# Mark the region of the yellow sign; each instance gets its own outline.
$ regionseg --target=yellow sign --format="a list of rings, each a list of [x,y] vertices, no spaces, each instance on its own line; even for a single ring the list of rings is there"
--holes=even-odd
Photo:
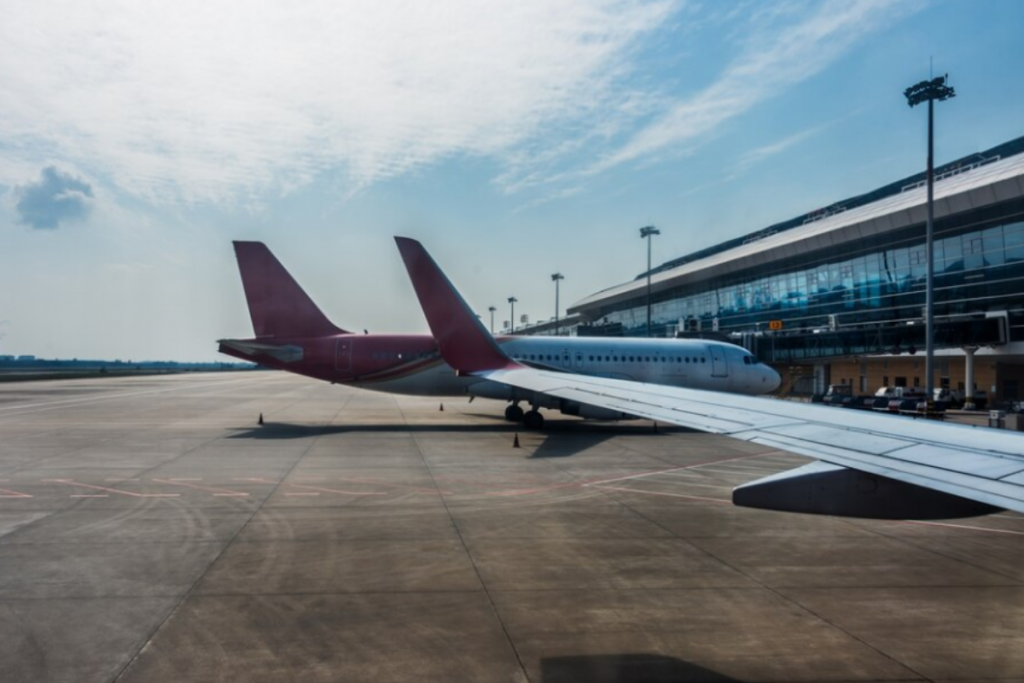
[[[783,321],[779,320],[770,320],[769,323],[769,330],[776,331],[783,329]]]

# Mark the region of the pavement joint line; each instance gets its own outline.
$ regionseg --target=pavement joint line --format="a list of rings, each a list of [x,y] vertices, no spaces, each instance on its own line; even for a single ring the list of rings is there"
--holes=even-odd
[[[80,446],[45,457],[33,463],[33,466],[38,467],[43,463],[52,460],[62,458],[83,450],[123,439],[124,437],[119,435],[100,439],[91,443],[87,446]],[[171,460],[176,460],[182,456],[199,449],[221,438],[217,436],[174,456]],[[149,431],[154,431],[159,432],[162,423],[158,423]],[[161,464],[147,469],[147,472],[167,464],[162,462]],[[24,468],[22,467],[15,467],[16,471]],[[222,384],[212,388],[216,388],[225,386]],[[199,389],[205,389],[210,387],[199,387]]]
[[[750,580],[762,590],[766,590],[801,611],[835,629],[841,633],[875,652],[880,656],[892,662],[924,680],[931,680],[896,657],[873,645],[792,598],[784,594],[778,589],[758,580],[752,576],[740,566],[735,565],[720,557],[661,523],[622,501],[617,501],[624,507],[674,537],[686,543],[697,551],[718,562]],[[727,503],[732,502],[719,499],[704,499],[693,497],[706,502]],[[629,492],[637,493],[637,491],[630,489],[622,489]],[[611,488],[598,486],[598,489]],[[654,494],[658,495],[676,495],[674,494]]]
[[[309,489],[314,491],[355,496],[381,496],[388,494],[384,492],[357,492],[334,489],[309,485],[288,483],[287,486]]]
[[[497,621],[504,635],[509,648],[514,656],[524,680],[529,682],[530,678],[522,657],[501,614],[473,556],[468,544],[457,523],[446,498],[442,495],[440,501],[449,517],[449,521],[456,534],[491,609],[492,614]],[[434,470],[424,453],[417,433],[411,432],[412,441],[437,490],[441,491],[434,474]],[[407,428],[409,427],[409,420],[400,403],[396,399],[395,403]],[[465,413],[456,408],[457,412],[465,417]]]
[[[159,624],[154,627],[145,637],[134,653],[112,679],[113,683],[120,681],[152,641],[195,591],[199,584],[224,554],[237,540],[266,502],[266,498],[252,509],[246,522],[239,527],[231,538],[224,544],[219,552],[196,578],[189,588],[185,591]],[[285,477],[291,474],[322,436],[322,432],[313,437],[309,444],[294,461],[285,473]],[[335,415],[335,420],[351,399],[350,394]],[[279,481],[271,491],[268,500],[280,486]],[[182,453],[175,460],[186,455]]]

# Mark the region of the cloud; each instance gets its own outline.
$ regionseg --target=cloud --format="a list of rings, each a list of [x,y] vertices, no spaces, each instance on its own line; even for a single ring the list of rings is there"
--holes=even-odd
[[[117,3],[100,12],[90,3],[56,1],[13,3],[0,24],[0,146],[10,158],[0,163],[0,175],[40,153],[90,169],[138,197],[161,203],[246,201],[269,189],[287,191],[329,170],[347,193],[453,157],[476,156],[512,163],[546,147],[541,138],[583,136],[619,129],[617,121],[631,121],[639,101],[629,85],[634,51],[684,0],[568,0],[554,4],[543,0],[440,0],[436,2],[316,1],[286,4],[275,0],[184,0],[174,3]]]
[[[83,220],[89,214],[93,193],[91,185],[82,180],[60,170],[53,166],[42,169],[40,181],[17,187],[15,191],[16,201],[15,208],[19,216],[19,222],[28,225],[37,230],[56,230],[62,222]]]
[[[688,145],[692,148],[706,142],[723,124],[822,71],[866,36],[919,9],[922,3],[899,0],[833,0],[829,2],[809,4],[801,2],[775,3],[766,6],[751,18],[752,29],[739,56],[726,68],[715,82],[693,95],[677,102],[632,136],[626,142],[583,170],[582,175],[598,174],[624,163],[680,152]]]

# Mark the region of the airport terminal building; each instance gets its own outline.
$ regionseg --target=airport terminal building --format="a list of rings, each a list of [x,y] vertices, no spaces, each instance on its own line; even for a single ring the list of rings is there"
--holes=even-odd
[[[724,337],[751,349],[764,361],[795,374],[804,391],[823,391],[828,384],[850,384],[855,393],[869,393],[881,386],[924,386],[925,223],[927,202],[924,172],[727,242],[668,262],[651,270],[651,336],[703,335]],[[935,190],[935,289],[936,385],[962,389],[972,370],[976,387],[992,401],[1024,399],[1024,191],[1024,141],[1023,137],[937,168]],[[646,335],[647,272],[635,279],[589,296],[567,308],[578,335]]]

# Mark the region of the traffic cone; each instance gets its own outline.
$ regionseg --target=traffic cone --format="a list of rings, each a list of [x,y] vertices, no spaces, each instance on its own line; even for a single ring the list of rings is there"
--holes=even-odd
[[[264,418],[262,413],[259,414],[258,423],[259,425],[263,425],[264,423]]]
[[[514,437],[513,447],[516,448],[520,448],[520,443],[518,433],[516,433]]]

